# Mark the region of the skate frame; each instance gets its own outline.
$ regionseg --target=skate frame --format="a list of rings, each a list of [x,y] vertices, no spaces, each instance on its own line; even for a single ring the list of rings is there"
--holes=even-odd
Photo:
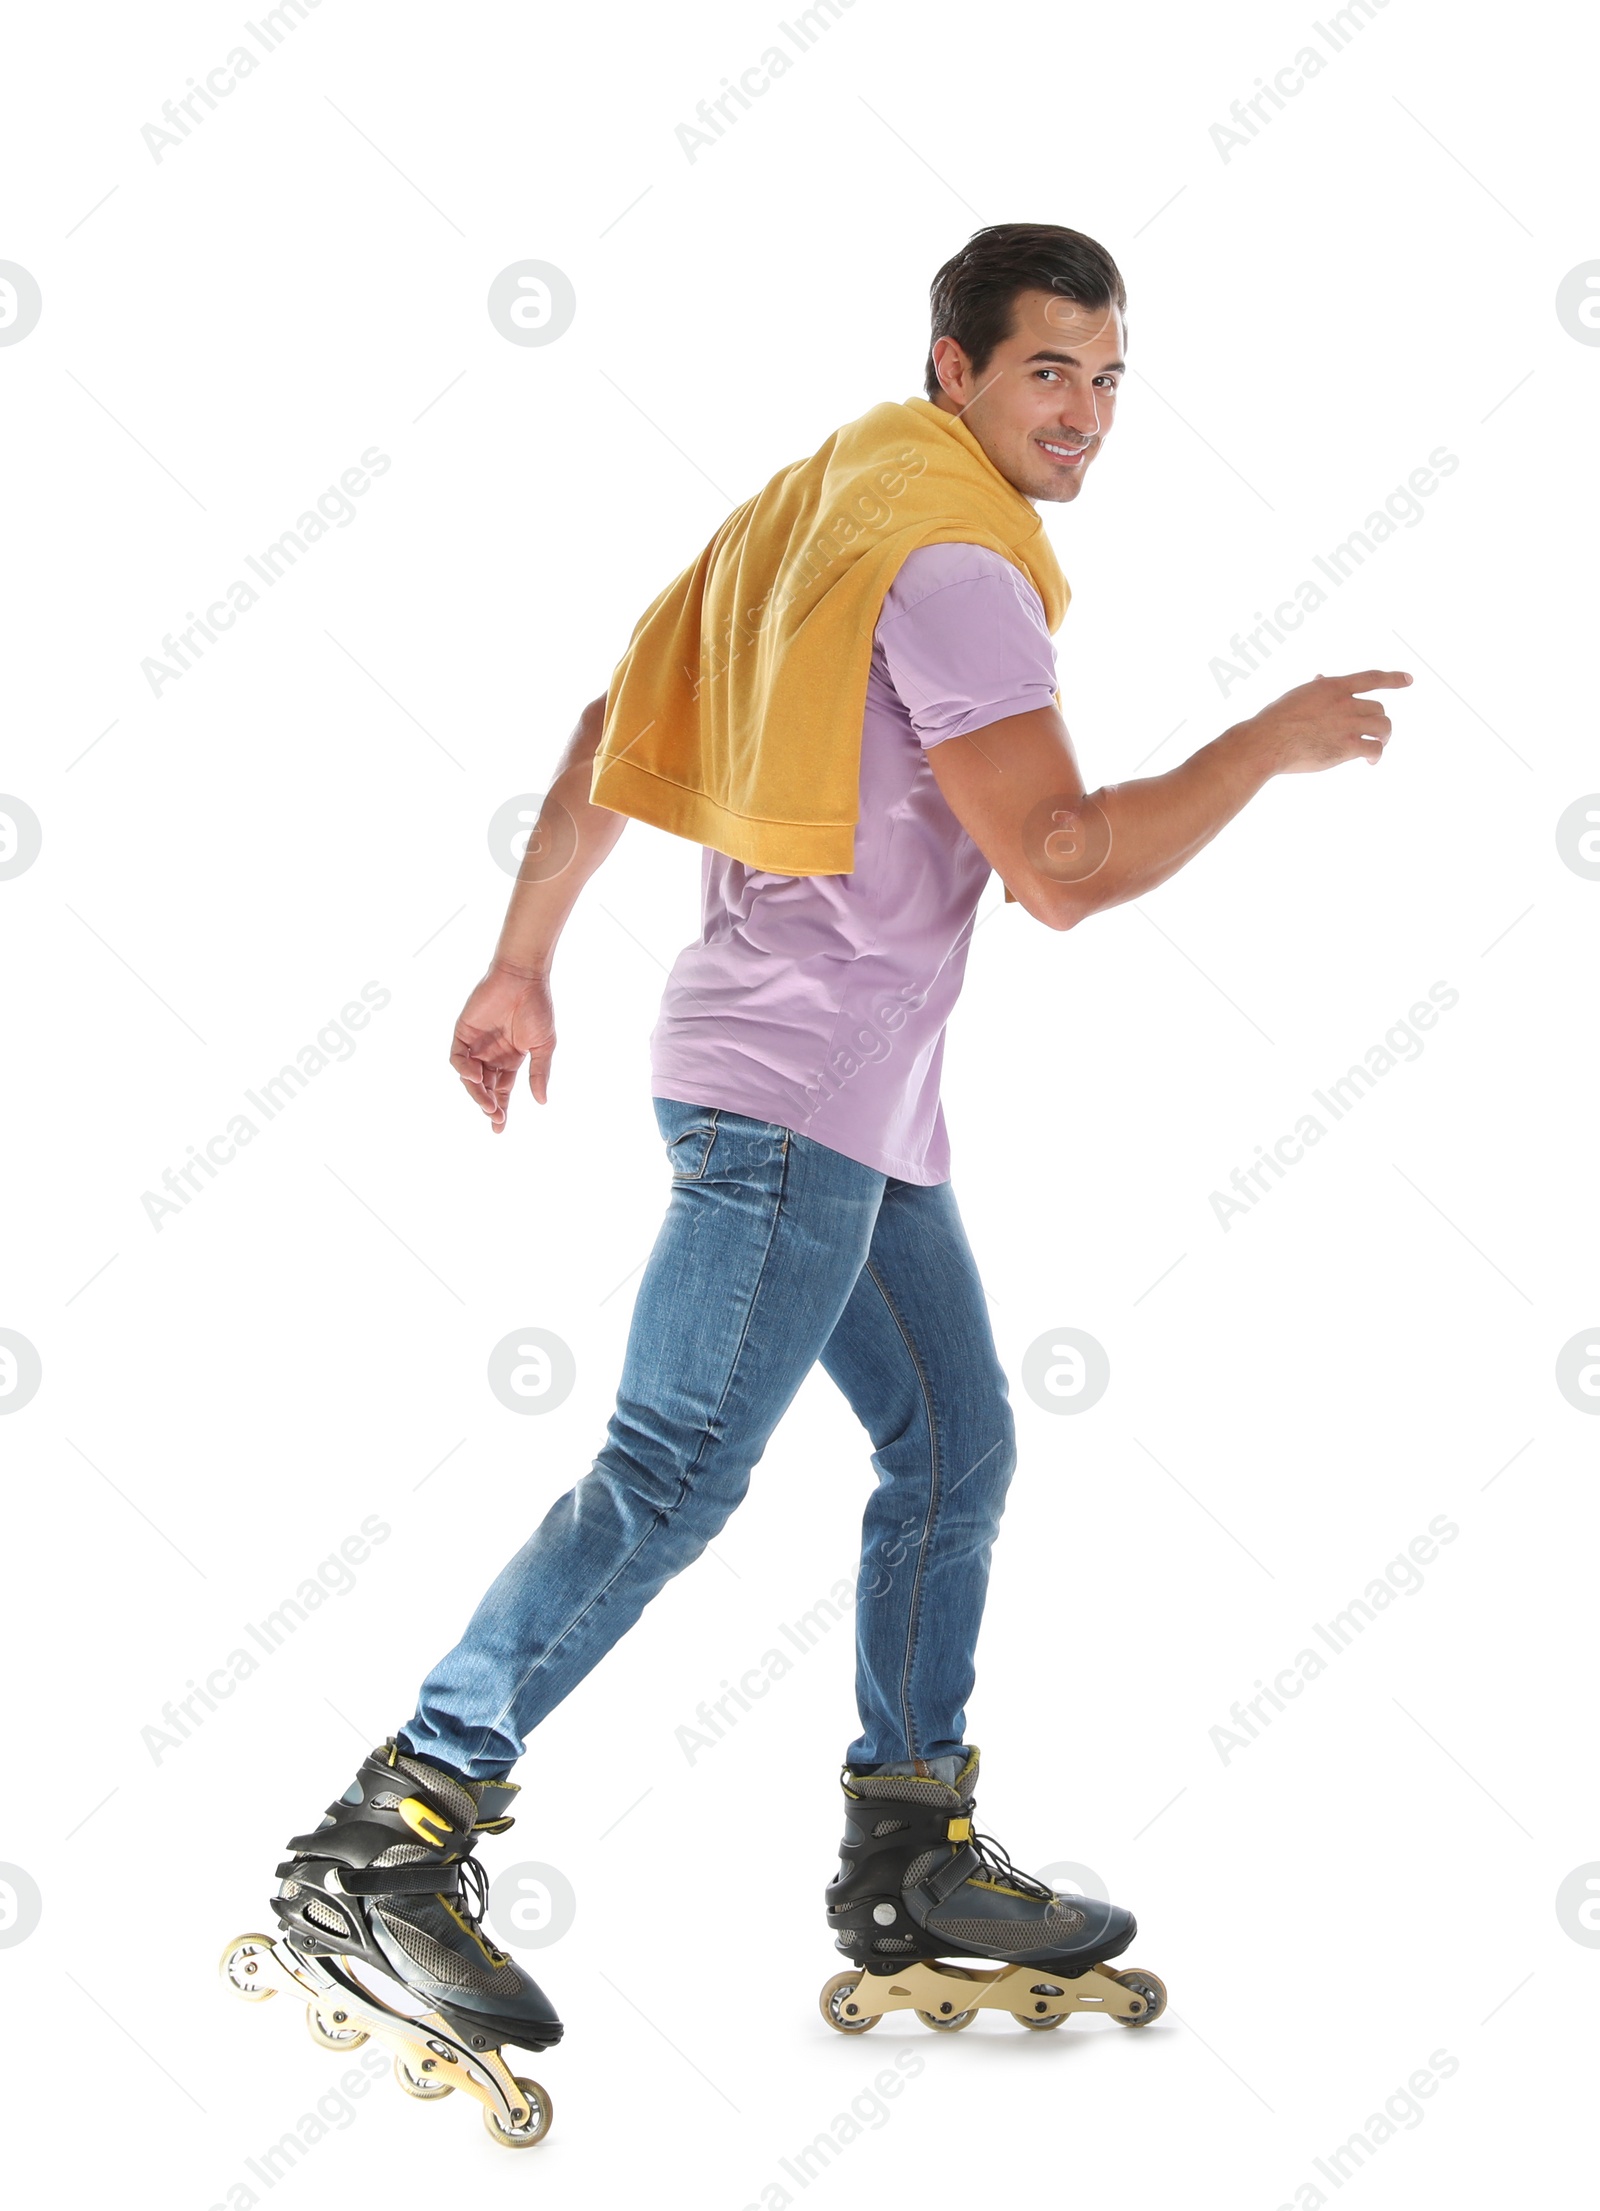
[[[526,2098],[497,2050],[475,2050],[441,2014],[408,2015],[366,1990],[332,1958],[305,1954],[289,1938],[242,1937],[229,1954],[230,1965],[237,1958],[243,1972],[269,1955],[283,1977],[299,1989],[324,2016],[335,2006],[347,2015],[352,2028],[360,2028],[403,2057],[418,2076],[437,2080],[439,2093],[450,2087],[462,2089],[486,2107],[509,2133],[526,2127],[531,2116]],[[264,1976],[247,1985],[232,1971],[228,1976],[237,1992],[256,2001],[278,1992],[278,1986]]]
[[[1048,1970],[1035,1965],[982,1969],[918,1960],[897,1969],[864,1969],[857,1984],[839,1998],[839,2013],[847,2021],[870,2018],[893,2010],[912,2009],[933,2020],[988,2008],[1043,2022],[1065,2017],[1076,2011],[1095,2011],[1130,2025],[1142,2022],[1152,2008],[1143,1995],[1120,1982],[1108,1968],[1094,1967],[1071,1979],[1052,1978]],[[1061,1991],[1046,1998],[1033,1993],[1040,1986]]]

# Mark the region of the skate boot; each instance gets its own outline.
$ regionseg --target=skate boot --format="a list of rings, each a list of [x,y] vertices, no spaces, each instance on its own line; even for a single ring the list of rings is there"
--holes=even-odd
[[[1072,2011],[1097,2011],[1129,2026],[1145,2026],[1165,2008],[1166,1989],[1152,1974],[1106,1967],[1132,1943],[1138,1927],[1129,1910],[1087,1897],[1061,1894],[1014,1867],[1006,1853],[971,1824],[980,1755],[972,1748],[950,1782],[933,1775],[843,1773],[846,1820],[839,1873],[825,1894],[836,1947],[853,1961],[854,1970],[838,1975],[821,1991],[822,2016],[840,2033],[863,2033],[888,2010],[912,2009],[929,2028],[951,2032],[970,2026],[982,2009],[1008,2010],[1021,2025],[1039,2030],[1058,2027]],[[1007,1960],[984,1969],[941,1960]]]
[[[291,1983],[309,1998],[307,2021],[313,2040],[333,2051],[351,2051],[373,2036],[394,2050],[396,2080],[412,2096],[431,2101],[459,2087],[480,2101],[489,2133],[506,2146],[528,2147],[546,2139],[553,2115],[549,2096],[536,2082],[513,2076],[499,2053],[503,2043],[538,2051],[558,2042],[564,2029],[541,1990],[484,1933],[487,1881],[472,1852],[480,1836],[506,1831],[515,1784],[471,1782],[407,1753],[391,1738],[367,1757],[353,1782],[314,1830],[291,1838],[272,1905],[281,1933],[240,1937],[223,1956],[222,1974],[239,1994],[260,1999]],[[365,1984],[374,1972],[417,2001],[421,2011],[408,2011]]]

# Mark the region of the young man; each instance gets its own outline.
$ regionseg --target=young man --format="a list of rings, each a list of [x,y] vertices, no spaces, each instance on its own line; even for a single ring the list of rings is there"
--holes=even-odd
[[[460,2037],[541,2047],[561,2031],[539,1990],[483,1936],[476,1835],[501,1828],[525,1738],[723,1526],[806,1373],[820,1359],[867,1429],[878,1479],[866,1509],[857,1609],[858,1734],[845,1753],[846,1841],[828,1919],[854,1968],[823,1993],[831,2024],[858,2032],[891,1985],[935,2026],[967,2023],[975,1984],[925,1964],[940,1957],[1002,1959],[999,2001],[1034,2025],[1058,2025],[1076,1995],[1136,2024],[1160,2010],[1159,1982],[1094,1972],[1133,1938],[1130,1912],[1037,1884],[970,1830],[978,1758],[963,1734],[992,1544],[1016,1458],[1007,1388],[952,1189],[939,1089],[944,1028],[959,991],[975,908],[992,869],[1028,917],[1058,931],[1156,887],[1202,848],[1272,776],[1382,758],[1391,722],[1362,692],[1411,681],[1384,670],[1302,684],[1165,775],[1087,791],[1058,705],[1051,638],[1068,598],[1036,505],[1075,501],[1112,428],[1125,355],[1125,286],[1103,247],[1054,225],[981,230],[935,277],[925,399],[876,407],[741,508],[643,618],[607,693],[580,715],[529,846],[493,961],[459,1018],[451,1057],[471,1098],[500,1132],[519,1066],[543,1104],[555,1041],[549,973],[563,923],[632,813],[703,844],[703,931],[674,965],[652,1041],[655,1112],[673,1174],[666,1219],[640,1284],[616,1407],[594,1468],[551,1508],[423,1685],[416,1713],[368,1762],[319,1830],[294,1838],[274,1909],[300,1951],[365,1958],[424,1998]]]

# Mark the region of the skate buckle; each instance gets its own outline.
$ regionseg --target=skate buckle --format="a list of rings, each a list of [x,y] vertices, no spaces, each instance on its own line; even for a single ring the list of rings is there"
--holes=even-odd
[[[419,1797],[413,1796],[401,1800],[396,1809],[409,1827],[429,1846],[440,1849],[455,1831],[444,1817]]]
[[[970,1841],[972,1832],[970,1817],[956,1817],[949,1820],[946,1839],[953,1843]]]

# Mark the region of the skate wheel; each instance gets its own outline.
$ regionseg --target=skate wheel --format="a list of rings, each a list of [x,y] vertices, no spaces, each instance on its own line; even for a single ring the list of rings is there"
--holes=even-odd
[[[518,2149],[535,2146],[546,2139],[553,2121],[553,2104],[547,2092],[534,2080],[516,2076],[515,2085],[523,2096],[526,2115],[524,2121],[510,2128],[504,2126],[493,2110],[485,2105],[483,2115],[486,2129],[494,2140],[504,2146]]]
[[[259,1934],[251,1934],[236,1939],[224,1950],[218,1970],[236,1995],[250,2001],[262,2001],[278,1992],[263,1975],[273,1948],[273,1938]]]
[[[420,2100],[438,2100],[453,2092],[454,2083],[439,2077],[435,2060],[414,2062],[404,2054],[397,2054],[394,2061],[394,2073],[399,2086],[408,2094]]]
[[[1045,2008],[1045,1999],[1063,2000],[1064,1992],[1057,1984],[1041,1982],[1032,1986],[1030,1993],[1039,2005],[1039,2011],[1032,2013],[1013,2012],[1011,2016],[1019,2024],[1033,2031],[1046,2031],[1063,2025],[1068,2015],[1065,2009],[1048,2016],[1038,2016]]]
[[[953,2012],[948,2015],[921,2009],[917,2009],[916,2016],[933,2031],[952,2032],[963,2030],[974,2022],[978,2015],[977,2006],[962,2012]]]
[[[860,2034],[876,2026],[882,2015],[852,2016],[850,2010],[852,1996],[862,1976],[857,1972],[844,1972],[830,1980],[820,1993],[819,2003],[824,2019],[837,2031],[844,2034]]]
[[[306,2025],[312,2040],[324,2049],[337,2052],[349,2051],[359,2047],[369,2039],[367,2031],[348,2022],[347,2017],[336,2006],[325,2014],[314,2004],[308,2004],[306,2011]]]
[[[1137,1969],[1112,1973],[1111,1977],[1128,1990],[1144,1999],[1146,2010],[1137,2018],[1118,2018],[1118,2024],[1133,2028],[1147,2026],[1165,2010],[1167,2002],[1167,1992],[1164,1984],[1155,1975]]]

